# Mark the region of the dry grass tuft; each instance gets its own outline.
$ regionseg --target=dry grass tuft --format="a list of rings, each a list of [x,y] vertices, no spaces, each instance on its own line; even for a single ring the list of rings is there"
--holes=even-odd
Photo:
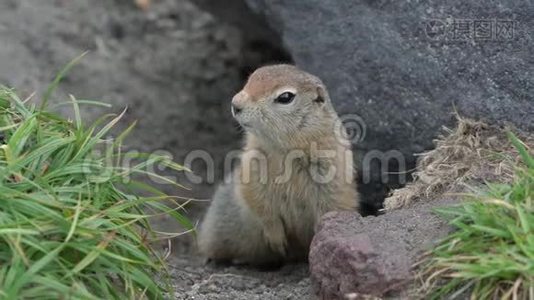
[[[494,182],[508,183],[512,181],[514,176],[514,166],[520,161],[518,152],[511,144],[506,135],[506,128],[490,125],[464,118],[458,117],[458,127],[453,130],[445,128],[445,133],[441,135],[435,140],[436,149],[420,154],[417,164],[417,169],[414,175],[414,181],[403,188],[394,191],[392,195],[385,200],[385,210],[391,210],[405,207],[422,199],[432,200],[446,193],[460,193],[466,191],[466,183],[470,186],[477,186],[489,181]],[[527,148],[534,149],[534,137],[519,134],[520,139],[524,142]]]

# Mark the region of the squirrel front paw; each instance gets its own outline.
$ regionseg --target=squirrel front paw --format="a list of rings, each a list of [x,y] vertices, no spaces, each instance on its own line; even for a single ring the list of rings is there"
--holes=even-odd
[[[284,229],[280,226],[279,228],[274,227],[266,228],[264,230],[264,236],[269,247],[274,251],[282,255],[282,256],[286,256],[287,252],[287,241],[285,235]]]

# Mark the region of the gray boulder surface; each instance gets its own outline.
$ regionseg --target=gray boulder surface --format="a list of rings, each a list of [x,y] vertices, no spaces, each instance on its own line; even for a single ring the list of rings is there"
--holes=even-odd
[[[525,2],[505,1],[498,5],[485,1],[427,3],[415,1],[377,1],[349,0],[333,1],[245,0],[253,10],[264,15],[269,24],[278,32],[296,64],[318,75],[327,83],[338,110],[342,114],[358,113],[366,121],[368,129],[367,139],[361,147],[365,149],[399,149],[414,153],[430,147],[432,139],[443,124],[450,124],[454,103],[461,114],[494,122],[511,122],[524,129],[534,129],[534,75],[532,48],[534,44],[532,33],[534,18],[532,13],[534,6]],[[487,21],[491,27],[487,29],[492,36],[484,39],[476,36],[482,34],[479,29],[481,21]],[[464,39],[458,35],[462,25],[472,32]],[[506,20],[514,23],[510,36],[505,34]]]
[[[290,0],[236,0],[246,2],[251,10],[259,15],[279,34],[284,46],[298,66],[321,77],[328,87],[336,108],[341,115],[356,114],[362,118],[366,128],[365,139],[355,145],[362,174],[370,174],[372,181],[390,184],[400,180],[396,175],[389,176],[389,183],[381,179],[380,163],[360,164],[371,150],[385,151],[398,150],[404,155],[407,170],[413,167],[415,158],[411,155],[432,148],[432,141],[438,134],[442,126],[452,126],[455,120],[454,111],[465,116],[500,124],[510,122],[524,130],[534,130],[534,57],[532,53],[534,25],[534,5],[527,1],[503,1],[496,3],[481,0],[473,1],[447,1],[443,2],[343,0],[337,1],[307,0],[296,1]],[[389,172],[404,171],[392,160]],[[245,26],[242,30],[255,30],[253,26]],[[371,184],[367,189],[375,187]]]

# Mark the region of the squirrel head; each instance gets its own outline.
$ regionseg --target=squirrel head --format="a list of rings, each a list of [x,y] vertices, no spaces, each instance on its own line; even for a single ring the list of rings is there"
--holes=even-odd
[[[232,98],[232,115],[248,133],[252,134],[257,138],[271,144],[275,144],[281,147],[295,146],[295,142],[313,139],[329,129],[338,118],[332,107],[330,99],[325,86],[320,79],[291,65],[273,65],[259,68],[251,74],[243,89]]]

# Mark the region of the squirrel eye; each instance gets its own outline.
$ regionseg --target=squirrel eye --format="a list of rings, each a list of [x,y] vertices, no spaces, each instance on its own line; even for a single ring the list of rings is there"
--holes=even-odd
[[[292,102],[295,96],[296,95],[290,92],[284,92],[275,99],[276,104],[277,103],[284,104],[288,104]]]

